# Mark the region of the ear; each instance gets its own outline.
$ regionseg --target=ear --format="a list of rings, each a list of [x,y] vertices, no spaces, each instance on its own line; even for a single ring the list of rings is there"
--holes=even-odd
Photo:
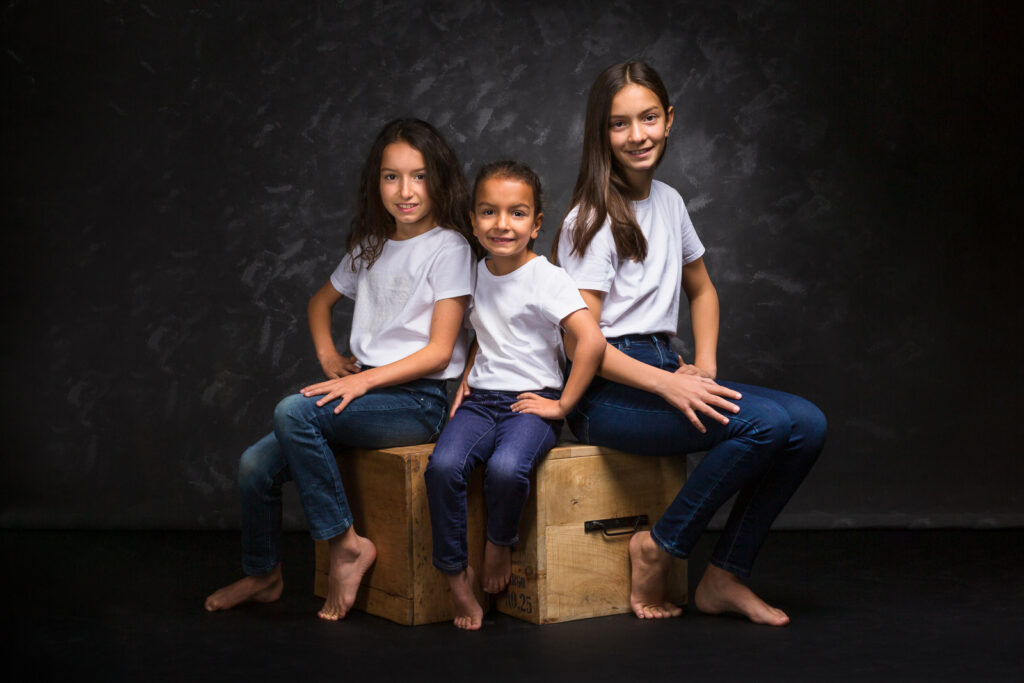
[[[674,107],[670,105],[666,113],[666,136],[673,125],[674,119]]]
[[[534,223],[533,229],[531,233],[531,239],[536,239],[539,233],[542,224],[543,218],[543,213],[538,213],[535,218]]]

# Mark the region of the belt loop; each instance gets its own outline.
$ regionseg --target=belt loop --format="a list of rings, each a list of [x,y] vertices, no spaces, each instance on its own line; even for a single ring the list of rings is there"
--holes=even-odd
[[[625,350],[628,350],[631,346],[631,341],[628,335],[624,336],[622,342]]]

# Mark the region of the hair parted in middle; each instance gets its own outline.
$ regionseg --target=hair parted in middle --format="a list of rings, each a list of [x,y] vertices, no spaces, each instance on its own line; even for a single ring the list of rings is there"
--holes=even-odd
[[[609,122],[612,100],[621,89],[630,84],[644,86],[653,92],[666,112],[670,106],[667,90],[656,71],[643,61],[628,61],[610,66],[599,75],[590,89],[586,110],[583,149],[580,168],[569,206],[577,208],[576,227],[572,235],[572,253],[583,254],[606,219],[610,219],[611,228],[618,255],[622,258],[643,262],[647,254],[647,242],[636,220],[631,200],[631,188],[612,153],[609,134]],[[563,231],[559,227],[552,249],[553,260],[557,258],[558,243]],[[663,158],[667,141],[657,162]]]
[[[476,194],[481,184],[488,179],[495,178],[517,180],[522,182],[531,188],[534,200],[534,214],[542,213],[542,191],[541,182],[537,174],[527,164],[512,160],[500,160],[486,164],[480,168],[475,178],[472,193],[471,200],[475,208]]]
[[[356,212],[351,222],[346,251],[352,256],[352,268],[356,270],[358,261],[364,261],[367,270],[376,262],[389,238],[394,234],[395,222],[383,205],[380,192],[380,178],[383,153],[387,145],[397,142],[405,142],[418,151],[424,158],[427,188],[434,220],[441,227],[457,231],[466,238],[478,258],[484,253],[473,233],[469,218],[470,203],[466,182],[455,154],[440,133],[427,122],[412,118],[394,120],[386,124],[375,139],[361,171]]]

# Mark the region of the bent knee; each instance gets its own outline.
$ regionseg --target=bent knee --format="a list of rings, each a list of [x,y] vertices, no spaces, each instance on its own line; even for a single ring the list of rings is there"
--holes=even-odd
[[[780,447],[788,441],[792,428],[792,419],[788,412],[780,405],[772,401],[760,400],[754,402],[744,401],[738,416],[739,420],[744,426],[739,437],[749,439],[760,445],[773,448]]]
[[[275,473],[271,471],[273,460],[258,444],[247,448],[239,460],[237,476],[237,483],[240,490],[247,491],[257,491],[264,490],[273,478]]]

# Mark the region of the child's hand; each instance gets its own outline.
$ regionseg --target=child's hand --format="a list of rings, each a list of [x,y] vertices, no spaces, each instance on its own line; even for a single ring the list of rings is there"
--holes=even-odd
[[[674,373],[689,375],[695,375],[703,378],[714,379],[714,375],[695,365],[687,364],[683,363],[680,357],[680,366]]]
[[[369,381],[363,373],[354,373],[346,376],[314,384],[304,388],[299,392],[306,397],[324,395],[316,404],[321,407],[334,400],[340,398],[340,403],[334,410],[334,414],[339,414],[355,399],[367,393],[369,386]]]
[[[682,412],[700,433],[706,433],[706,429],[701,422],[697,413],[701,413],[723,424],[727,424],[729,420],[715,409],[733,413],[739,412],[740,408],[726,399],[741,399],[742,395],[738,392],[718,384],[711,379],[699,375],[682,372],[669,373],[664,370],[666,381],[659,382],[657,393],[668,402]]]
[[[343,377],[351,374],[359,372],[361,368],[357,365],[355,356],[344,357],[336,352],[333,354],[320,359],[320,363],[325,376],[332,379]]]
[[[463,400],[466,396],[470,395],[471,391],[467,383],[465,378],[463,378],[454,396],[449,416],[449,419],[453,418],[457,409],[459,408]]]
[[[558,400],[548,399],[531,392],[527,392],[518,395],[516,402],[511,405],[512,412],[533,414],[546,419],[555,420],[559,420],[564,418],[568,411],[564,409]]]

